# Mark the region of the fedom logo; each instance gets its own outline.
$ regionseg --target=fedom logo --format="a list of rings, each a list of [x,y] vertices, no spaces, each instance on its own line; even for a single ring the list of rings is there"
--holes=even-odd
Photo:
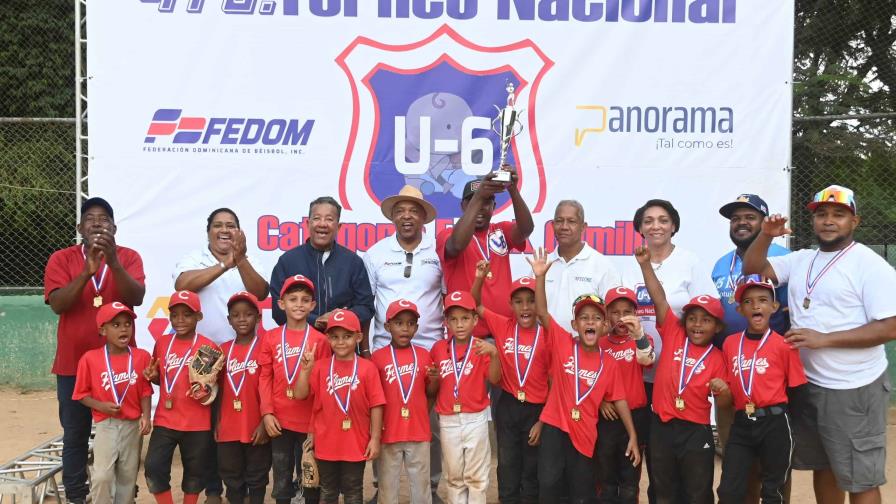
[[[286,146],[307,145],[315,120],[305,120],[281,118],[268,119],[247,117],[218,117],[184,116],[181,109],[162,108],[155,111],[148,127],[144,141],[145,144],[155,144],[159,140],[169,140],[173,144],[255,145],[281,145]]]

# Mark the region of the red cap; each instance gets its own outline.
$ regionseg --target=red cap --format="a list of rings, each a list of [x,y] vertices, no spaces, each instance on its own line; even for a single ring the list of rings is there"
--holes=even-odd
[[[286,279],[280,291],[280,297],[282,298],[285,292],[292,287],[297,284],[303,285],[307,287],[311,290],[313,295],[315,289],[312,281],[306,277],[302,275],[294,275]]]
[[[186,290],[178,291],[172,294],[169,300],[168,309],[172,308],[177,305],[182,304],[187,306],[196,312],[201,312],[201,305],[199,297],[196,293]]]
[[[530,290],[534,292],[536,279],[532,277],[523,276],[519,278],[512,283],[510,291],[511,297],[518,289],[526,289]]]
[[[260,311],[259,302],[255,295],[247,291],[240,291],[231,296],[227,303],[228,310],[234,302],[242,300],[247,301],[254,306],[256,310]]]
[[[765,288],[771,291],[773,299],[774,301],[775,293],[775,287],[771,280],[764,278],[759,275],[750,275],[743,278],[738,284],[734,296],[737,303],[741,303],[744,292],[751,287],[760,287]]]
[[[604,316],[606,316],[606,306],[600,296],[593,294],[584,294],[579,296],[574,300],[573,307],[573,316],[576,317],[578,313],[584,306],[591,305],[597,307]]]
[[[126,313],[134,320],[136,317],[135,313],[127,306],[120,302],[116,301],[114,302],[105,304],[100,307],[97,313],[96,318],[97,327],[99,328],[106,323],[114,319],[119,313]]]
[[[476,303],[471,294],[466,291],[455,291],[448,294],[444,299],[444,312],[453,307],[461,307],[470,310],[476,310]]]
[[[334,328],[339,327],[343,328],[351,332],[361,332],[361,324],[356,314],[350,310],[344,309],[337,309],[332,312],[328,319],[327,326],[327,331]]]
[[[683,307],[682,312],[686,312],[691,308],[698,307],[703,309],[709,313],[710,315],[719,320],[724,320],[724,311],[721,303],[719,299],[708,295],[700,295],[691,299],[690,302]]]
[[[406,311],[412,312],[418,319],[420,315],[417,306],[411,301],[404,299],[399,299],[389,304],[386,315],[386,321],[390,320],[400,313]]]
[[[631,301],[636,307],[638,304],[637,297],[634,291],[624,286],[619,286],[608,290],[605,296],[605,304],[608,306],[615,301],[619,299],[625,299]]]

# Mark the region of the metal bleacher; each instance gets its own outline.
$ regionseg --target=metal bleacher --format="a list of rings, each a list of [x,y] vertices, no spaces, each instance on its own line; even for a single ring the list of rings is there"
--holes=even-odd
[[[22,455],[0,466],[0,504],[28,504],[50,502],[66,502],[64,495],[64,489],[61,483],[62,459],[62,436],[58,436],[26,452]],[[94,433],[91,432],[88,451],[89,460],[92,460],[93,441]]]

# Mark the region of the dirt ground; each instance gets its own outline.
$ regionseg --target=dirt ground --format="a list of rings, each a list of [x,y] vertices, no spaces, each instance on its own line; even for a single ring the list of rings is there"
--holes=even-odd
[[[0,444],[0,462],[5,462],[21,454],[39,444],[61,434],[61,429],[58,422],[55,392],[47,391],[24,393],[8,389],[0,389],[0,404],[3,404],[7,414],[0,416],[0,433],[4,433],[3,440]],[[793,478],[792,503],[805,503],[814,501],[811,476],[810,472],[794,471]],[[891,410],[888,438],[887,475],[893,479],[896,466],[896,414]],[[138,504],[154,502],[146,490],[142,472],[138,478],[139,490]],[[896,502],[896,485],[888,484],[883,489],[883,502]],[[497,502],[496,478],[493,471],[489,491],[489,502]],[[373,492],[369,467],[365,480],[365,497],[370,497]],[[175,466],[172,472],[173,481],[178,482],[180,477],[178,455],[175,454]],[[716,473],[717,486],[721,463],[717,462]],[[444,498],[444,487],[439,492]],[[175,497],[179,493],[176,488]]]

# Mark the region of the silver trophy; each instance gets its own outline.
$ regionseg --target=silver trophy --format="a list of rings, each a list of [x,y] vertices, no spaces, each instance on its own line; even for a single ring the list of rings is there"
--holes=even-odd
[[[495,106],[499,113],[492,122],[493,131],[499,136],[501,143],[501,150],[499,169],[494,172],[495,174],[493,180],[501,182],[510,182],[511,173],[500,168],[505,165],[507,157],[507,153],[513,138],[522,132],[523,127],[521,123],[518,119],[518,114],[523,111],[515,109],[515,87],[512,82],[508,82],[505,88],[508,94],[507,97],[506,106],[502,108]]]

